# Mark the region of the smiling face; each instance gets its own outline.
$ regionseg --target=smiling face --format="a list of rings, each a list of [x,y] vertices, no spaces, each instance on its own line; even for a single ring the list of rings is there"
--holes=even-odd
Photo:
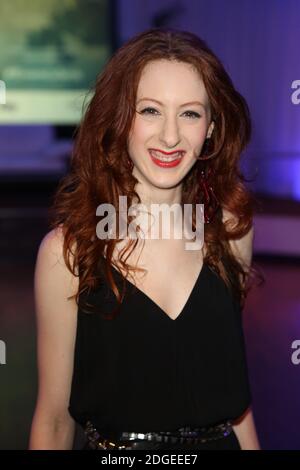
[[[211,120],[211,114],[208,96],[199,73],[190,64],[166,60],[157,60],[148,63],[143,70],[138,86],[136,102],[136,113],[128,139],[128,153],[134,164],[133,174],[144,187],[152,190],[156,188],[165,189],[178,187],[197,160],[206,137],[210,137],[213,130],[214,124]],[[169,153],[181,151],[168,156],[158,150]]]

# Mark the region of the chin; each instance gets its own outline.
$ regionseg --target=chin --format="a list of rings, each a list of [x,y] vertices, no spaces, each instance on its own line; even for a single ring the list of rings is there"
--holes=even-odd
[[[161,189],[171,189],[176,187],[182,183],[182,179],[173,179],[175,180],[163,181],[153,181],[151,182],[154,187]]]

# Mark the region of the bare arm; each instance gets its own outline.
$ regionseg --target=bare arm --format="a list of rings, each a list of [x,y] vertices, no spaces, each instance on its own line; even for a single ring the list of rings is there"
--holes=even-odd
[[[242,450],[260,450],[260,447],[257,435],[252,411],[250,406],[247,411],[233,423],[233,428],[240,444]],[[253,225],[250,230],[239,240],[231,240],[230,245],[233,253],[238,260],[238,261],[242,263],[244,269],[248,270],[251,265],[252,261],[253,248],[254,230]],[[226,221],[230,219],[234,221],[234,217],[229,212],[224,210],[223,213],[223,221]]]
[[[249,408],[240,418],[233,423],[233,429],[237,437],[242,450],[261,450],[256,432],[255,425],[251,408]]]
[[[65,265],[62,254],[63,238],[60,228],[47,233],[40,245],[36,263],[34,283],[35,301],[37,320],[38,340],[37,344],[39,385],[37,403],[32,423],[29,447],[31,450],[42,449],[72,449],[75,427],[75,423],[68,411],[70,393],[73,370],[73,359],[76,333],[77,309],[75,300],[67,300],[67,297],[76,293],[78,286],[76,277],[72,275]]]

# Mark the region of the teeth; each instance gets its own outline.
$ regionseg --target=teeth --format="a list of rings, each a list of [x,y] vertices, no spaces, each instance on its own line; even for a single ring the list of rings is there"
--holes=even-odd
[[[177,159],[182,156],[182,152],[177,152],[169,156],[163,154],[157,151],[151,150],[150,149],[150,154],[161,161],[170,162]]]

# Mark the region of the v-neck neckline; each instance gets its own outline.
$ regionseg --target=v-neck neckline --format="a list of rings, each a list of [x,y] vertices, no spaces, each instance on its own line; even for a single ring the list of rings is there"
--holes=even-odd
[[[169,314],[167,314],[163,308],[147,294],[137,286],[130,281],[128,279],[124,278],[126,282],[132,286],[141,295],[157,309],[166,319],[172,322],[176,322],[182,317],[188,306],[199,282],[206,267],[206,264],[203,260],[201,268],[198,274],[191,290],[183,306],[183,307],[179,313],[175,318],[171,318]],[[123,277],[122,275],[115,266],[111,265],[113,269],[117,272],[118,275]]]

